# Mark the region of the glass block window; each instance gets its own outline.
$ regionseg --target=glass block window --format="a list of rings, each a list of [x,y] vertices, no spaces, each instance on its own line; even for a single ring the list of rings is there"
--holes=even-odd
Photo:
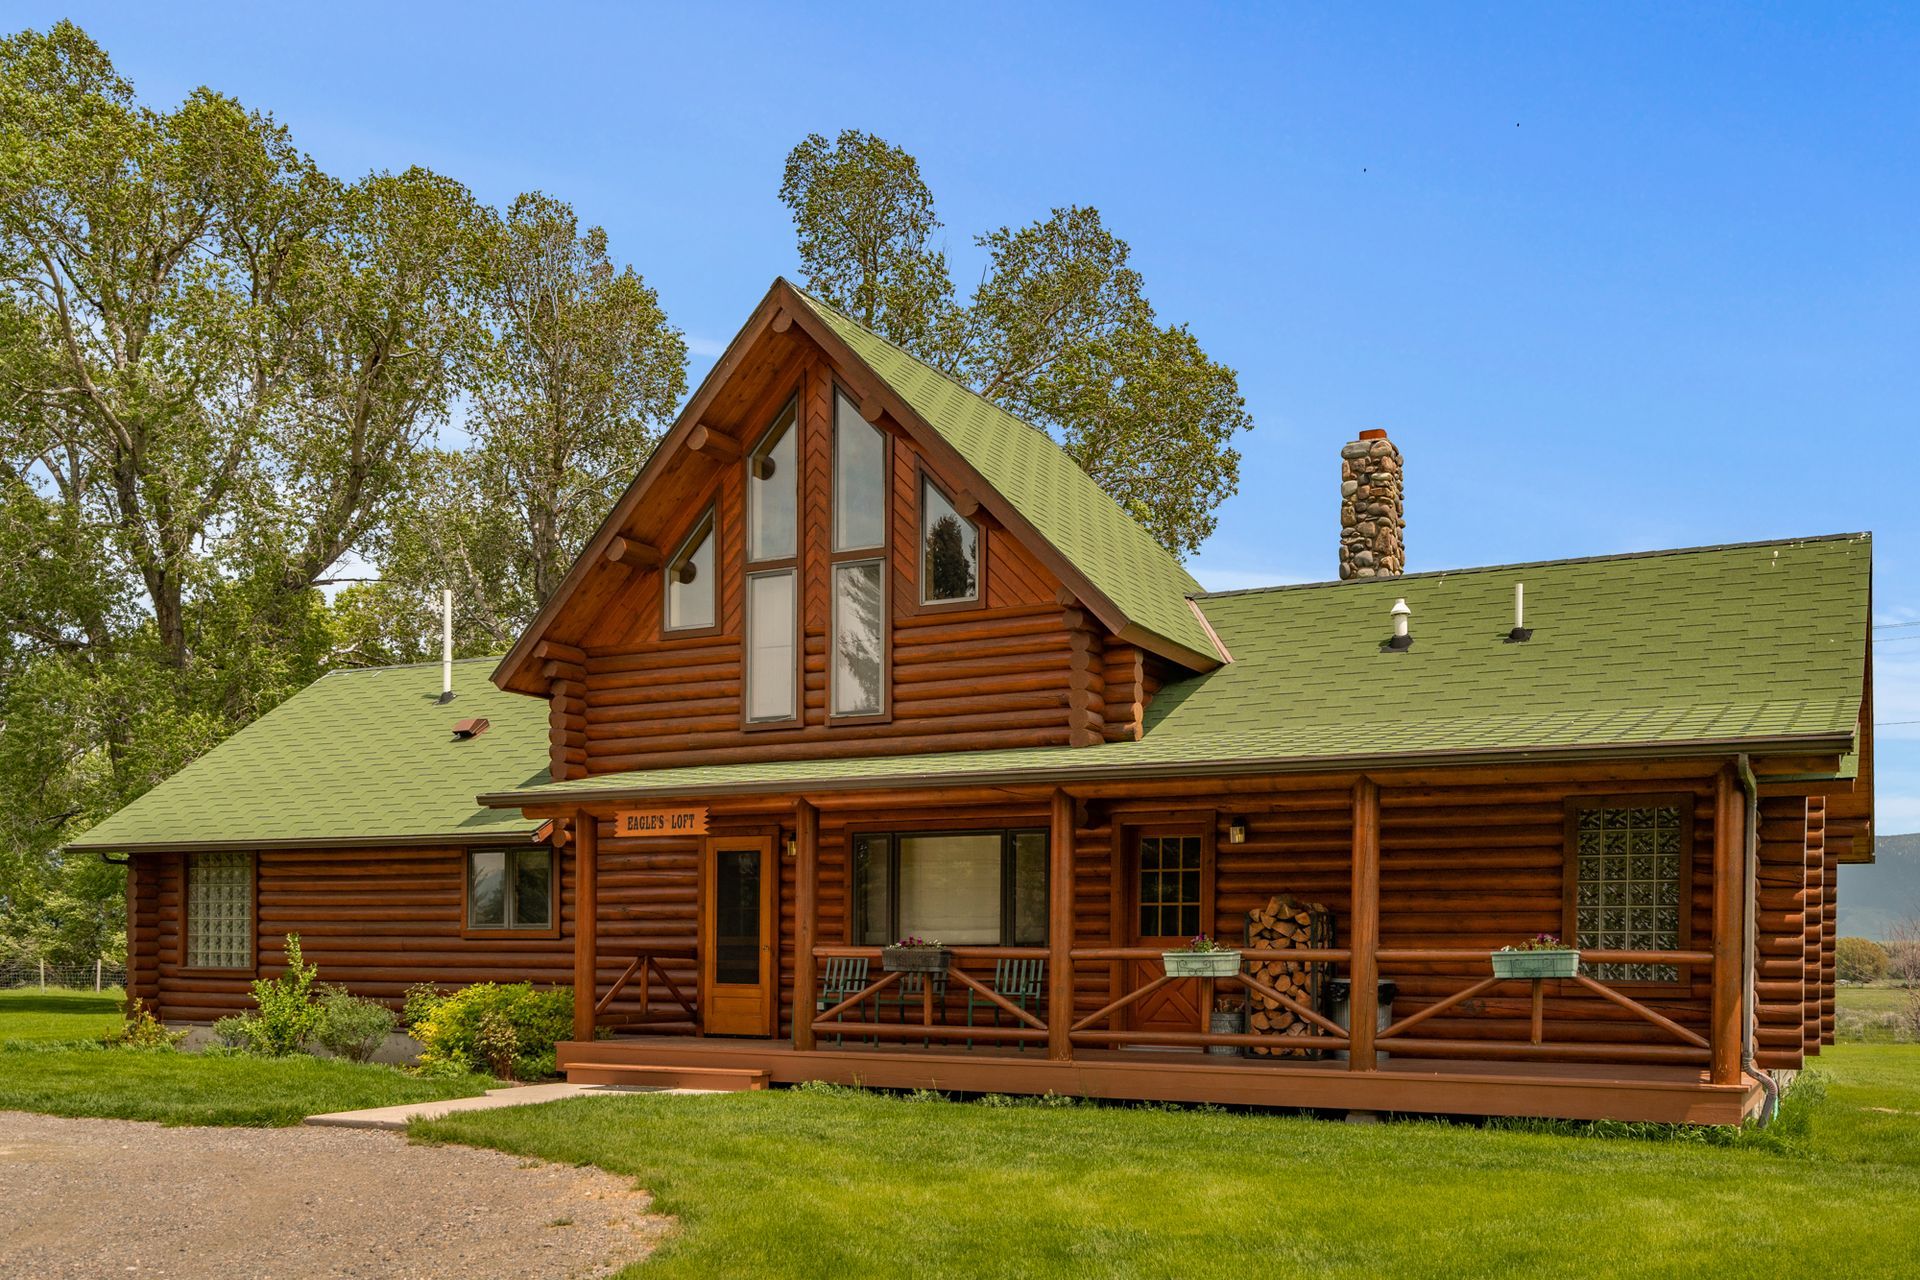
[[[189,854],[186,870],[187,886],[187,965],[192,968],[245,969],[253,968],[253,856],[246,853],[208,853]]]
[[[1583,948],[1627,950],[1671,950],[1680,948],[1681,904],[1688,869],[1684,815],[1679,803],[1655,803],[1642,805],[1579,808],[1574,823],[1576,870],[1576,944]],[[1597,980],[1677,982],[1678,970],[1672,965],[1608,964],[1587,966]]]

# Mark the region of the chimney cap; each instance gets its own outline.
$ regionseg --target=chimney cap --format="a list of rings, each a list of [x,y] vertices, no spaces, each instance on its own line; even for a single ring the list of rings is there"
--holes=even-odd
[[[1388,432],[1384,429],[1375,428],[1360,431],[1357,439],[1364,440],[1388,439]]]

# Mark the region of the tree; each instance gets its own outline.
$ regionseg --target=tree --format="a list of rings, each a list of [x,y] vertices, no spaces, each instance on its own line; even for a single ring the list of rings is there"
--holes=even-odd
[[[831,143],[822,134],[809,134],[788,155],[779,194],[794,218],[802,267],[809,289],[868,328],[917,353],[951,356],[958,316],[944,251],[932,246],[932,236],[942,225],[935,215],[932,196],[912,155],[871,134],[848,128]]]
[[[1857,937],[1841,937],[1836,942],[1836,971],[1839,981],[1854,983],[1867,983],[1877,981],[1886,975],[1889,961],[1888,951],[1873,940]]]
[[[1056,438],[1081,467],[1167,547],[1183,558],[1198,548],[1215,526],[1214,510],[1237,488],[1239,458],[1231,439],[1252,425],[1233,370],[1210,359],[1187,328],[1159,324],[1124,240],[1112,234],[1092,207],[1066,206],[1025,228],[1002,227],[975,240],[989,259],[967,308],[931,324],[899,323],[885,307],[863,309],[863,300],[901,295],[900,311],[950,298],[953,290],[927,282],[937,260],[922,248],[936,222],[931,197],[909,155],[872,136],[848,130],[833,149],[813,134],[790,154],[781,193],[794,215],[806,286],[829,302]],[[903,228],[892,237],[850,234],[846,228]],[[890,254],[865,248],[876,242],[895,247]]]
[[[385,659],[410,650],[417,621],[435,618],[441,586],[455,589],[457,641],[462,652],[499,652],[512,642],[558,585],[574,558],[656,445],[668,418],[686,391],[686,343],[638,272],[612,263],[604,229],[581,229],[572,207],[542,193],[518,197],[503,217],[489,219],[480,243],[478,294],[482,337],[469,380],[471,449],[431,454],[416,472],[406,519],[396,522],[381,545],[382,583],[356,592],[347,603],[358,619],[347,627],[356,656]]]

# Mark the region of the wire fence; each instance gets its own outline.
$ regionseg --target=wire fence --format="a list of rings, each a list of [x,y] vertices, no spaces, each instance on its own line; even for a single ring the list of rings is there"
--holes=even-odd
[[[125,963],[100,958],[90,963],[61,965],[38,961],[0,961],[0,990],[35,988],[104,991],[122,987],[125,980]]]

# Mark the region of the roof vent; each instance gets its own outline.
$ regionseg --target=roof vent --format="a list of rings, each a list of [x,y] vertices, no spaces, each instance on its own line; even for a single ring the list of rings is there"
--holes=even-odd
[[[1514,589],[1514,625],[1505,639],[1505,643],[1520,643],[1529,640],[1533,634],[1532,629],[1524,626],[1524,584],[1516,581]]]
[[[454,724],[452,732],[455,740],[467,740],[477,737],[486,731],[489,726],[489,721],[485,718],[471,718],[458,721]]]
[[[1385,648],[1391,651],[1402,652],[1410,649],[1413,642],[1410,632],[1410,624],[1411,610],[1404,598],[1399,598],[1390,611],[1393,633]]]

